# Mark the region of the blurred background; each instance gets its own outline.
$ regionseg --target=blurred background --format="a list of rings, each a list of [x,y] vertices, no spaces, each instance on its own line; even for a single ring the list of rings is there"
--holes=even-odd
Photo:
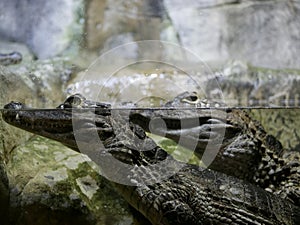
[[[282,1],[270,0],[257,1],[253,0],[188,0],[183,2],[178,0],[129,0],[125,1],[117,0],[59,0],[47,1],[29,0],[21,1],[15,0],[7,1],[1,0],[0,5],[0,27],[1,49],[5,50],[6,41],[19,43],[22,47],[18,46],[20,51],[24,48],[30,52],[34,58],[43,59],[67,53],[73,48],[83,50],[91,57],[92,52],[94,57],[122,44],[144,40],[159,40],[171,42],[187,48],[197,54],[205,61],[213,63],[222,63],[232,59],[244,60],[256,66],[275,68],[299,68],[298,52],[300,48],[300,43],[299,1],[287,0]],[[124,57],[134,55],[138,58],[138,49],[134,52],[124,52]],[[143,54],[160,54],[149,49],[149,52]],[[77,58],[78,53],[73,52]]]
[[[23,63],[17,67],[18,71],[39,87],[59,87],[59,93],[63,93],[63,98],[76,92],[80,92],[92,98],[90,89],[96,79],[97,89],[104,88],[105,93],[110,89],[122,90],[119,86],[136,73],[151,74],[156,70],[155,74],[164,73],[163,75],[176,74],[176,79],[166,79],[165,83],[166,87],[175,82],[190,84],[192,80],[196,80],[195,88],[190,88],[190,91],[202,92],[201,96],[219,100],[226,100],[228,105],[250,105],[247,96],[254,96],[251,105],[264,95],[266,104],[275,100],[268,98],[275,93],[265,93],[274,79],[276,84],[291,86],[280,80],[284,75],[277,76],[276,73],[287,73],[287,69],[291,69],[294,73],[298,73],[299,66],[298,54],[300,47],[300,1],[290,0],[279,1],[275,0],[188,0],[183,2],[178,0],[130,0],[126,1],[116,0],[61,0],[45,1],[31,0],[21,1],[15,0],[7,1],[1,0],[0,5],[0,53],[21,52]],[[222,88],[222,81],[232,74],[241,74],[236,78],[247,90],[243,95],[246,100],[235,102],[236,95],[228,94]],[[45,82],[50,73],[46,68],[53,64],[42,65],[46,60],[57,61],[62,64],[67,63],[74,65],[67,71],[62,71],[60,75],[50,75],[51,79],[57,76],[56,83],[52,86],[53,80]],[[53,107],[62,99],[57,96],[50,100],[48,96],[42,99],[46,106]],[[156,65],[143,65],[133,69],[132,64],[146,59],[156,60]],[[211,84],[206,88],[209,75],[221,77],[216,84]],[[289,102],[299,97],[294,91],[291,96],[283,98]],[[115,101],[111,97],[102,93],[102,100]],[[144,43],[148,40],[158,40],[156,46]],[[62,70],[65,65],[55,65],[51,70]],[[264,83],[267,78],[269,83],[258,91],[257,87]],[[256,69],[255,76],[249,70],[250,65]],[[169,90],[165,93],[172,97],[176,94]],[[284,105],[282,98],[275,104]],[[269,70],[258,74],[261,70],[257,68],[263,68]],[[38,90],[40,96],[48,92]],[[255,80],[259,80],[259,84],[254,87]],[[249,84],[244,83],[249,80],[251,88],[249,92]],[[125,99],[132,98],[123,93]],[[144,85],[143,90],[147,89],[150,85]],[[221,90],[215,90],[215,86],[219,86]],[[111,77],[116,77],[113,84]],[[149,95],[152,90],[142,96]],[[153,85],[163,82],[160,80]],[[190,58],[192,54],[196,60]],[[185,87],[179,89],[184,92]],[[159,65],[158,61],[165,65]]]

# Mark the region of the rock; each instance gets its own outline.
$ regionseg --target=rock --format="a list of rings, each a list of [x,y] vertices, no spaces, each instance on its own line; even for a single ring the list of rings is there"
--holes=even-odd
[[[225,19],[227,26],[227,33],[224,33],[224,39],[226,43],[230,57],[233,58],[245,60],[256,66],[274,68],[300,68],[300,63],[297,59],[300,48],[300,22],[299,24],[300,16],[300,6],[299,1],[249,1],[251,2],[242,1],[242,3],[233,7],[228,8]]]
[[[5,225],[8,224],[9,218],[9,202],[10,198],[9,185],[8,179],[6,171],[2,157],[0,155],[0,212],[1,224]]]
[[[67,64],[63,59],[56,60],[54,59],[50,61],[21,62],[23,63],[14,66],[6,67],[0,66],[0,108],[2,109],[4,105],[11,101],[18,101],[26,103],[29,106],[43,108],[54,104],[57,105],[63,98],[62,85],[68,78],[70,71],[70,64]],[[9,194],[7,173],[10,174],[10,180],[12,180],[12,172],[6,165],[10,163],[14,153],[14,149],[21,144],[26,142],[32,135],[32,134],[6,124],[2,119],[0,114],[0,210],[1,224],[6,224],[6,218],[8,221],[9,198]],[[23,171],[14,171],[13,176],[24,176]],[[17,187],[14,184],[10,182],[10,187],[15,191]],[[36,224],[36,221],[30,221],[32,222],[27,224]],[[20,155],[18,159],[23,159]]]
[[[60,57],[55,57],[50,59],[33,61],[33,62],[20,65],[19,67],[15,67],[10,70],[23,77],[22,79],[30,82],[29,86],[33,84],[36,90],[34,94],[35,98],[40,104],[38,107],[49,108],[57,107],[66,97],[65,90],[65,84],[70,78],[77,71],[77,67],[71,64],[68,58]]]
[[[100,52],[100,55],[105,54],[112,49],[118,46],[126,44],[134,41],[134,38],[132,33],[122,33],[124,34],[114,35],[106,40],[103,45],[103,47]],[[130,51],[122,51],[123,55],[119,55],[121,59],[122,58],[138,58],[138,45],[136,44],[132,46],[132,48],[128,50]],[[119,60],[117,57],[116,60]]]
[[[54,58],[51,60],[46,60],[42,61],[40,60],[29,63],[23,62],[15,66],[7,67],[0,66],[0,108],[2,109],[4,105],[12,101],[18,101],[24,103],[30,107],[41,108],[48,108],[55,107],[62,102],[65,97],[63,90],[64,90],[63,84],[67,82],[73,71],[72,65],[62,58]],[[0,128],[1,132],[0,141],[0,154],[2,153],[5,160],[10,158],[9,153],[13,148],[28,139],[31,135],[27,132],[20,130],[8,125],[1,120],[0,121]]]
[[[181,45],[196,54],[202,60],[213,66],[218,66],[232,59],[243,60],[256,66],[274,68],[300,68],[300,65],[297,54],[300,49],[299,33],[300,27],[299,19],[300,15],[300,5],[298,1],[271,1],[239,0],[197,0],[181,1],[175,0],[155,1],[107,1],[87,0],[85,27],[86,33],[85,44],[87,48],[93,51],[100,49],[100,54],[106,53],[110,49],[131,41],[152,40],[158,40],[169,41]],[[140,56],[147,54],[157,55],[162,54],[173,56],[174,52],[164,52],[161,48],[159,53],[152,49],[140,50],[139,45],[137,49],[138,54],[129,55],[138,60]],[[125,52],[117,58],[128,57]]]
[[[173,25],[179,36],[182,45],[197,54],[205,61],[218,61],[223,62],[232,59],[237,59],[246,61],[256,66],[275,68],[300,68],[300,64],[298,58],[298,53],[300,49],[300,25],[299,21],[300,13],[300,5],[298,1],[254,1],[250,0],[234,1],[224,1],[191,0],[187,2],[165,0],[165,6],[171,19]]]
[[[8,224],[9,219],[8,215],[9,207],[9,192],[6,163],[9,161],[10,155],[13,148],[29,139],[29,137],[32,135],[27,132],[21,130],[8,125],[2,119],[0,113],[0,212],[1,224]],[[6,67],[0,66],[0,108],[2,109],[5,104],[12,100],[21,101],[31,105],[38,105],[38,104],[33,97],[36,89],[33,83],[29,80],[25,82],[21,74],[17,75],[10,70]]]
[[[50,224],[96,224],[131,224],[132,220],[127,207],[127,203],[115,193],[109,184],[100,176],[98,167],[86,156],[71,150],[63,146],[59,143],[40,137],[36,137],[24,145],[18,147],[13,151],[8,166],[11,190],[11,205],[13,208],[13,215],[11,215],[11,222],[18,224],[33,224],[37,225]]]
[[[45,59],[56,55],[60,53],[68,47],[74,39],[78,38],[78,34],[81,34],[82,26],[80,18],[83,10],[83,0],[58,0],[48,1],[30,0],[26,1],[12,0],[10,1],[0,1],[0,8],[1,21],[0,26],[0,37],[6,38],[6,39],[25,43],[38,58]]]
[[[151,40],[160,40],[162,29],[166,34],[166,29],[170,24],[165,12],[164,6],[160,0],[128,0],[130,1],[112,0],[101,1],[93,0],[88,0],[86,6],[86,11],[85,32],[86,30],[85,43],[86,47],[91,50],[96,50],[100,48],[100,52],[103,53],[103,49],[112,48],[130,41]],[[163,36],[164,40],[175,37],[176,33],[171,34],[170,30],[168,30],[168,37],[165,33]],[[124,40],[118,38],[125,36]],[[151,54],[156,54],[152,50]]]
[[[0,67],[0,104],[1,102],[0,108],[2,109],[4,105],[13,100],[23,102],[30,105],[35,105],[39,106],[38,102],[35,101],[38,100],[31,97],[35,95],[36,89],[33,83],[28,79],[25,83],[23,77],[19,75],[19,76],[14,73],[6,67]],[[2,120],[0,114],[0,154],[6,162],[9,158],[10,151],[16,146],[25,141],[31,136],[28,132],[25,132],[19,129],[17,129],[7,124]]]
[[[180,40],[180,44],[184,47],[199,55],[200,58],[205,61],[220,61],[228,57],[226,45],[223,41],[222,36],[224,29],[226,29],[224,22],[224,17],[225,11],[212,5],[208,9],[208,1],[191,1],[187,2],[173,1],[166,0],[165,5],[174,28],[177,32]]]

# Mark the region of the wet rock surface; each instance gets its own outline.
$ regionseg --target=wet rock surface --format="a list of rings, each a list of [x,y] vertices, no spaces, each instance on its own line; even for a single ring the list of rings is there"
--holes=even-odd
[[[1,219],[1,224],[97,224],[118,224],[118,221],[132,221],[127,211],[127,203],[123,202],[101,178],[96,168],[90,165],[91,161],[86,157],[62,146],[49,143],[45,140],[30,140],[32,135],[19,129],[12,127],[0,120],[1,135],[0,140],[1,144],[0,153],[0,203],[1,215],[6,219]],[[72,65],[62,58],[40,61],[30,61],[25,56],[25,62],[14,66],[0,67],[0,76],[1,108],[11,100],[23,102],[32,107],[44,108],[57,106],[64,98],[63,85],[69,78],[72,72]]]
[[[127,203],[115,193],[108,183],[99,174],[98,167],[86,156],[75,152],[67,148],[56,142],[39,137],[35,137],[23,145],[16,148],[11,155],[11,159],[7,166],[9,172],[9,176],[11,192],[11,214],[10,219],[12,224],[100,224],[117,224],[121,221],[130,221],[132,220],[127,209]]]
[[[10,197],[9,184],[7,174],[6,167],[4,164],[4,160],[0,157],[0,199],[0,211],[1,223],[6,224],[8,223],[9,217]]]

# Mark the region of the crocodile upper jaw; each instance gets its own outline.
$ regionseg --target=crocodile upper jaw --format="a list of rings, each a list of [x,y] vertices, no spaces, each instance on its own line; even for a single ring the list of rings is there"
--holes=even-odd
[[[36,134],[58,141],[71,148],[77,149],[77,147],[72,127],[72,115],[69,111],[55,109],[51,110],[30,110],[26,109],[22,104],[20,108],[16,109],[13,108],[15,103],[13,102],[6,105],[5,106],[2,112],[2,116],[5,121],[10,124],[14,126],[30,132]]]

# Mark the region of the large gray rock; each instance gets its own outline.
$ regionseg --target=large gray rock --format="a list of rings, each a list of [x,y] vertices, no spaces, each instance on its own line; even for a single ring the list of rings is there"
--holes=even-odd
[[[173,25],[179,36],[182,45],[188,48],[197,54],[205,61],[218,61],[223,62],[229,59],[236,59],[248,61],[253,65],[274,68],[300,68],[300,64],[298,58],[298,53],[300,49],[300,6],[299,1],[256,1],[252,0],[236,1],[224,1],[191,0],[187,2],[178,1],[164,0],[167,9]]]
[[[85,30],[86,28],[86,46],[92,50],[100,49],[100,54],[104,54],[108,50],[132,41],[149,40],[161,40],[179,44],[198,55],[200,59],[212,65],[217,66],[232,59],[247,61],[256,66],[275,68],[300,68],[298,53],[300,49],[300,6],[299,1],[283,1],[229,0],[194,0],[182,1],[178,0],[150,1],[116,1],[108,0],[104,1],[88,0],[87,4]],[[147,54],[164,54],[163,49],[150,49],[141,51],[138,45],[136,52],[125,52],[117,58],[130,57],[137,60]],[[174,52],[166,52],[171,56],[175,55]]]
[[[106,224],[131,224],[132,218],[129,213],[126,202],[120,198],[118,194],[113,191],[111,186],[100,176],[98,167],[86,156],[71,150],[63,146],[59,143],[40,137],[36,137],[25,144],[18,147],[12,152],[10,161],[7,166],[9,172],[9,176],[11,191],[11,209],[10,222],[17,225],[32,224],[38,225],[51,224],[61,225],[66,224]]]
[[[0,1],[0,13],[1,17],[0,30],[0,37],[21,42],[27,44],[34,54],[39,58],[46,58],[54,56],[60,53],[69,46],[72,41],[79,37],[77,35],[80,31],[82,26],[80,23],[80,12],[83,11],[83,0],[54,0],[50,1],[28,0],[21,1],[17,0],[11,0],[9,1]]]

